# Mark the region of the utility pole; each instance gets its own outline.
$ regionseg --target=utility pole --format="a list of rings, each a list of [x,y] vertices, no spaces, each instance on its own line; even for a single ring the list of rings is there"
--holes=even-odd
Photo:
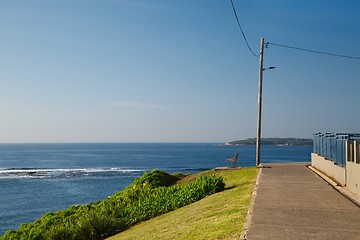
[[[259,77],[258,90],[258,115],[257,130],[256,149],[256,166],[259,166],[260,164],[260,148],[261,142],[260,144],[261,138],[261,121],[262,101],[262,88],[263,70],[263,58],[264,42],[264,38],[261,38],[260,51]]]

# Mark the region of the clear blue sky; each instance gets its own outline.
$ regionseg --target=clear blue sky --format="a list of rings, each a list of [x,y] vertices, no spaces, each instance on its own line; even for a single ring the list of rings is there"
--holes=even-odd
[[[0,0],[0,110],[0,142],[220,142],[256,136],[258,70],[259,60],[248,51],[234,18],[230,2],[226,0],[75,0]],[[271,46],[264,53],[264,66],[277,66],[276,71],[264,71],[262,137],[301,137],[310,138],[315,131],[359,132],[360,112],[358,106],[360,86],[359,72],[360,60],[336,58]],[[234,0],[241,23],[250,44],[255,52],[259,52],[260,37],[270,42],[360,57],[360,2],[355,0],[343,1],[336,0],[298,1],[274,0]]]

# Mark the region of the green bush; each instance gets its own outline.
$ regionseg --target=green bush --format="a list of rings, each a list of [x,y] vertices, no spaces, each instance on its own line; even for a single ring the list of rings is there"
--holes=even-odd
[[[0,240],[10,240],[14,239],[19,240],[41,240],[45,239],[66,240],[100,240],[122,231],[132,225],[159,215],[176,209],[199,200],[211,194],[224,190],[225,185],[221,177],[209,176],[201,177],[185,186],[171,185],[175,183],[177,178],[161,171],[155,170],[153,172],[146,173],[123,191],[117,193],[105,200],[85,205],[76,205],[65,210],[61,210],[54,213],[51,212],[43,215],[41,219],[29,224],[22,224],[18,230],[14,231],[7,231]]]
[[[117,233],[125,229],[125,225],[118,219],[113,216],[108,215],[103,213],[99,215],[95,212],[91,212],[86,218],[81,220],[79,224],[80,226],[78,230],[76,239],[91,240],[99,240],[104,239]]]
[[[44,239],[51,240],[64,240],[62,239],[75,240],[76,238],[76,231],[74,228],[62,226],[56,226],[54,227],[44,234]]]
[[[143,187],[148,185],[153,188],[163,186],[170,186],[176,183],[180,178],[179,178],[174,175],[169,174],[163,171],[157,170],[152,170],[154,171],[144,173],[143,176],[135,180],[129,187]]]

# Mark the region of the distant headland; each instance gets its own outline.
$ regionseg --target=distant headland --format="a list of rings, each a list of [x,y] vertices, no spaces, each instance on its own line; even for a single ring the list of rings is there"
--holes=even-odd
[[[284,146],[310,146],[314,143],[312,139],[294,138],[262,138],[261,140],[261,144],[264,145]],[[239,140],[228,142],[225,143],[226,146],[246,145],[255,145],[256,143],[256,138],[249,138],[245,140]]]

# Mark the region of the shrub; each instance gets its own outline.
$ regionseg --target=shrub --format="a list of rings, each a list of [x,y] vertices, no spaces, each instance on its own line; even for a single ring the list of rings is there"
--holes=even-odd
[[[51,240],[75,240],[76,238],[76,231],[74,228],[62,226],[55,226],[44,235],[44,239]]]
[[[163,171],[157,170],[153,170],[153,171],[144,173],[143,176],[135,180],[129,187],[133,188],[140,187],[148,186],[148,185],[153,188],[159,187],[162,186],[170,186],[176,183],[180,178],[179,178],[174,175],[169,174]]]
[[[99,215],[95,212],[91,212],[86,218],[82,219],[79,224],[80,226],[77,233],[77,239],[90,240],[101,240],[113,235],[125,229],[125,225],[118,219],[112,216],[104,214],[104,213]]]

